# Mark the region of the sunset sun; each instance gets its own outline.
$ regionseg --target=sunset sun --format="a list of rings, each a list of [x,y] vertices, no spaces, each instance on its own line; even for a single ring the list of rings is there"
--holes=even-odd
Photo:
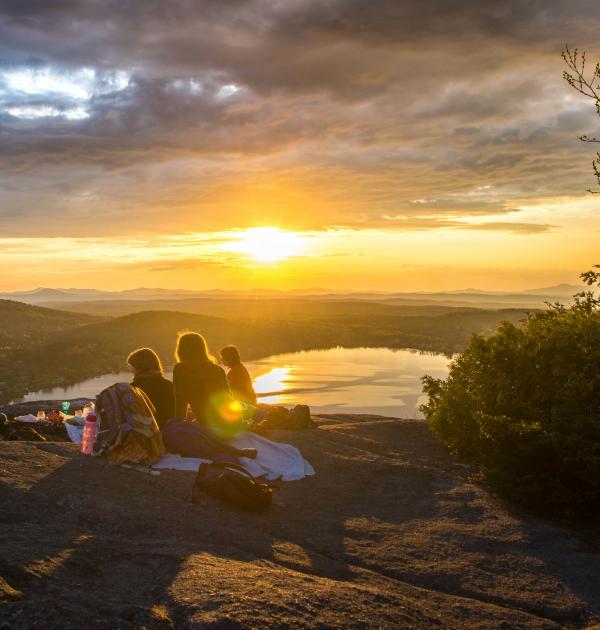
[[[260,263],[275,263],[303,253],[306,249],[304,239],[297,234],[274,227],[251,228],[239,234],[239,241],[234,243],[231,249],[236,252],[243,254]]]

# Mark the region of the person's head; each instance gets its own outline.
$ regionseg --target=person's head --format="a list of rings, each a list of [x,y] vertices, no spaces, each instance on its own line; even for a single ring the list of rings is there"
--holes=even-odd
[[[155,351],[149,348],[141,348],[132,352],[127,358],[127,362],[133,369],[136,376],[151,373],[155,373],[162,374],[163,370],[160,360]]]
[[[183,363],[195,363],[214,362],[213,358],[209,353],[207,343],[204,337],[200,334],[196,332],[186,332],[179,334],[176,347],[175,356],[177,361]]]
[[[224,365],[228,367],[232,367],[241,363],[241,360],[239,352],[236,346],[230,345],[225,347],[220,350],[220,354]]]

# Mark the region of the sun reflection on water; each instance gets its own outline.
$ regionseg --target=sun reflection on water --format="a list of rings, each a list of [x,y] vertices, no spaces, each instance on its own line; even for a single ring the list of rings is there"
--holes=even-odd
[[[284,393],[290,380],[291,370],[289,366],[271,368],[268,372],[261,374],[254,379],[254,387],[261,402],[271,404],[282,403],[284,399]],[[264,396],[264,394],[274,394],[272,395]]]

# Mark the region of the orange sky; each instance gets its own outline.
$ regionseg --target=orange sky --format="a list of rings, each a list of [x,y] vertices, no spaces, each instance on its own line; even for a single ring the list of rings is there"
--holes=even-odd
[[[563,282],[576,283],[578,272],[587,269],[596,256],[599,223],[594,231],[585,229],[568,218],[557,229],[533,236],[527,234],[453,229],[393,231],[379,229],[311,231],[292,232],[273,228],[252,228],[247,230],[124,238],[97,238],[93,237],[0,239],[0,259],[3,269],[8,270],[2,279],[4,290],[15,290],[37,286],[90,287],[115,290],[143,286],[193,289],[230,288],[241,289],[264,288],[287,289],[321,287],[341,290],[368,289],[384,291],[421,290],[446,290],[470,287],[498,290],[528,289]]]

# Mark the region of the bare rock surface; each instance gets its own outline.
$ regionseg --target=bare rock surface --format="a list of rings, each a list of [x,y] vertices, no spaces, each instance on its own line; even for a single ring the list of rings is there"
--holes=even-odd
[[[0,442],[0,628],[172,629],[177,628],[590,628],[600,623],[600,556],[570,531],[518,511],[472,479],[471,471],[446,455],[421,422],[363,416],[322,416],[320,428],[306,433],[275,431],[269,437],[297,445],[317,470],[316,477],[282,485],[270,514],[241,514],[209,499],[196,506],[190,502],[193,474],[166,470],[158,477],[110,466],[103,460],[81,456],[71,443]]]

